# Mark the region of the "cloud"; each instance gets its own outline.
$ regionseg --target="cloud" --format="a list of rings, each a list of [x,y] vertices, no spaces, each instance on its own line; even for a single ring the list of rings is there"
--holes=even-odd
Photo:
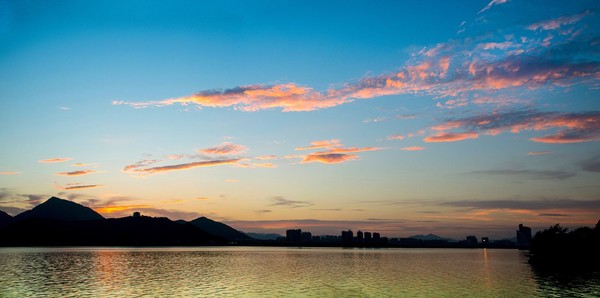
[[[529,140],[536,142],[549,143],[572,143],[600,141],[600,112],[594,111],[575,113],[553,112],[545,112],[534,110],[525,110],[523,111],[495,112],[491,114],[448,120],[436,126],[432,127],[433,130],[442,131],[458,128],[468,131],[458,135],[470,134],[475,136],[477,132],[494,135],[507,131],[514,133],[518,133],[525,130],[539,131],[546,130],[558,130],[551,134],[539,137],[534,137]],[[443,139],[448,136],[442,134],[438,134],[439,139]],[[427,137],[426,141],[430,141],[432,137]]]
[[[348,102],[351,99],[336,96],[332,96],[315,91],[311,88],[292,83],[268,85],[255,85],[241,86],[229,89],[222,89],[201,91],[193,95],[189,96],[158,101],[142,102],[135,102],[113,101],[113,105],[128,105],[135,108],[144,108],[152,106],[158,107],[167,106],[175,104],[188,105],[192,104],[205,107],[232,107],[235,109],[243,111],[256,111],[266,109],[281,108],[284,112],[299,111],[312,111],[335,106]]]
[[[410,151],[418,151],[425,150],[425,147],[417,146],[412,146],[410,147],[405,147],[401,148],[401,150]]]
[[[477,13],[480,14],[494,6],[497,5],[503,4],[509,1],[510,0],[492,0],[489,4]]]
[[[83,189],[101,187],[105,185],[95,184],[91,184],[89,185],[78,185],[66,186],[60,187],[62,186],[57,186],[58,189],[65,190],[74,190]]]
[[[62,172],[57,173],[57,175],[68,176],[80,176],[89,174],[93,173],[97,173],[97,171],[91,170],[80,170],[80,171]]]
[[[581,162],[581,168],[586,171],[600,173],[600,155],[597,155],[593,157],[585,160]]]
[[[142,174],[153,174],[165,172],[184,170],[200,167],[218,166],[219,165],[235,164],[242,159],[223,159],[221,160],[210,160],[194,162],[179,164],[163,166],[151,167],[143,167],[146,165],[140,165],[139,163],[128,165],[124,167],[123,171],[127,173]]]
[[[533,152],[528,152],[527,155],[546,155],[554,153],[551,151],[531,151]]]
[[[4,172],[0,172],[0,175],[15,175],[20,174],[20,172],[10,171],[2,171]]]
[[[260,210],[259,210],[254,211],[258,214],[262,214],[271,213],[272,211],[273,210],[266,209],[262,209]]]
[[[553,90],[579,83],[595,84],[600,73],[600,63],[597,58],[597,26],[585,17],[592,11],[585,11],[577,15],[557,16],[550,20],[540,20],[536,14],[529,15],[532,31],[501,19],[487,19],[476,24],[483,27],[490,26],[495,29],[476,36],[466,36],[462,39],[440,42],[429,48],[425,48],[397,67],[393,67],[396,71],[361,78],[357,81],[338,84],[321,91],[292,82],[277,84],[255,84],[224,89],[206,90],[187,96],[153,101],[131,102],[116,100],[112,105],[127,105],[135,108],[158,107],[177,105],[201,107],[228,108],[249,112],[270,109],[279,109],[285,112],[312,111],[339,106],[357,100],[391,95],[412,94],[430,95],[436,99],[445,101],[445,106],[466,106],[472,101],[482,104],[519,104],[523,102],[512,99],[492,100],[500,90],[508,89],[517,90],[524,94],[540,88]],[[550,36],[536,29],[557,28],[568,24],[577,25],[582,34],[561,34]],[[478,13],[483,12],[509,0],[493,0]]]
[[[575,176],[576,174],[571,172],[561,171],[536,170],[522,169],[518,170],[508,169],[495,169],[493,170],[488,170],[474,171],[469,174],[480,174],[495,175],[518,176],[524,176],[536,179],[564,180]]]
[[[305,156],[301,163],[305,163],[318,162],[326,164],[333,164],[340,163],[356,159],[359,157],[353,154],[328,153],[313,153]]]
[[[426,142],[452,142],[464,140],[469,139],[473,139],[478,138],[478,134],[473,132],[455,133],[441,132],[428,137],[422,139]]]
[[[538,216],[545,217],[568,217],[571,215],[566,214],[550,213],[540,213],[542,214],[538,214]]]
[[[273,206],[283,206],[293,208],[308,207],[313,205],[315,204],[305,201],[290,200],[283,198],[285,197],[277,196],[270,199],[274,202],[270,205]]]
[[[388,119],[385,117],[382,116],[373,118],[368,118],[364,120],[363,119],[363,123],[367,124],[368,123],[376,123],[385,121]]]
[[[536,211],[545,210],[600,210],[600,200],[583,200],[561,199],[555,199],[553,200],[466,200],[441,202],[440,205],[455,207],[461,207],[481,209],[509,209],[532,210]]]
[[[42,163],[56,163],[65,162],[73,159],[71,158],[50,158],[48,159],[40,160],[37,162]]]
[[[14,192],[13,190],[6,188],[0,188],[0,205],[8,205],[17,204],[23,207],[31,207],[37,205],[51,197],[49,195],[31,194],[25,194]]]
[[[569,25],[577,23],[585,17],[591,14],[591,11],[587,10],[587,11],[575,15],[558,17],[554,19],[537,22],[527,27],[530,30],[534,31],[539,29],[548,30],[554,30],[566,25]]]
[[[265,155],[263,156],[259,156],[255,157],[255,159],[260,160],[266,160],[277,159],[277,156],[275,155]]]
[[[403,140],[405,137],[402,135],[398,134],[396,135],[391,135],[387,136],[386,140]]]
[[[214,147],[202,149],[198,149],[197,152],[212,155],[233,155],[240,154],[246,152],[248,148],[245,146],[232,143],[228,142],[223,142],[223,143]]]
[[[338,139],[334,139],[330,140],[325,140],[315,141],[311,142],[311,145],[307,147],[301,147],[294,149],[298,151],[304,150],[321,149],[328,149],[336,147],[340,147],[344,145],[342,145],[340,140]]]

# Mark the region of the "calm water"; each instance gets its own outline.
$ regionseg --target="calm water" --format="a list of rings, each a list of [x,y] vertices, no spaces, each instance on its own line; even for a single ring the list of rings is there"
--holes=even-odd
[[[582,276],[561,276],[545,275],[532,271],[523,252],[515,250],[449,249],[363,249],[317,248],[199,247],[195,248],[0,248],[0,297],[70,297],[195,296],[343,297],[402,297],[406,296],[449,297],[516,297],[547,296],[589,297],[600,296],[600,274],[595,273]]]

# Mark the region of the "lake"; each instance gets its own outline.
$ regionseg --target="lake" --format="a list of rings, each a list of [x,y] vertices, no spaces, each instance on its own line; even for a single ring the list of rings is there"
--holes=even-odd
[[[543,297],[554,296],[585,297],[600,296],[600,274],[568,275],[542,274],[531,269],[524,252],[516,250],[486,249],[389,249],[325,248],[249,247],[87,248],[0,248],[0,297],[82,297],[190,296],[311,297],[410,297],[416,296],[439,297]]]

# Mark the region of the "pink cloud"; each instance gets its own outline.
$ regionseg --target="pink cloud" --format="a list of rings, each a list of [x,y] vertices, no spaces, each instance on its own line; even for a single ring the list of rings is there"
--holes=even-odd
[[[527,110],[523,111],[498,112],[487,115],[483,115],[449,120],[433,127],[432,130],[443,131],[459,128],[466,130],[470,133],[475,134],[479,132],[491,135],[496,135],[502,132],[508,131],[514,133],[519,133],[526,130],[534,131],[553,130],[557,130],[556,132],[545,136],[531,138],[532,141],[546,143],[576,143],[583,142],[600,141],[600,112],[595,111],[578,113],[543,112],[532,110]]]
[[[73,159],[71,158],[50,158],[48,159],[40,160],[37,162],[42,163],[56,163],[65,162]]]
[[[0,175],[15,175],[20,174],[20,172],[8,171],[2,171],[4,172],[0,172]]]
[[[586,11],[579,14],[568,16],[564,16],[554,19],[537,22],[527,27],[530,30],[535,31],[539,29],[548,30],[554,30],[566,25],[574,24],[578,22],[591,13],[591,11]]]
[[[473,139],[478,138],[478,134],[473,132],[457,133],[440,132],[434,135],[427,137],[423,139],[425,142],[452,142],[464,140],[469,139]]]
[[[359,156],[352,154],[329,153],[313,153],[305,156],[301,163],[319,162],[326,164],[335,164],[344,162],[356,159]]]
[[[275,159],[278,157],[275,155],[266,155],[264,156],[259,156],[255,157],[255,159],[260,160],[270,160]]]
[[[214,147],[202,149],[197,150],[198,152],[206,154],[215,155],[233,155],[240,154],[246,151],[247,151],[247,147],[245,146],[232,143],[228,142],[225,142],[221,144]]]
[[[147,174],[153,174],[165,172],[184,170],[200,167],[218,166],[219,165],[235,164],[241,160],[239,159],[225,159],[223,160],[213,160],[193,162],[187,163],[164,166],[152,167],[144,167],[144,165],[137,164],[129,165],[124,167],[123,171],[128,173]]]

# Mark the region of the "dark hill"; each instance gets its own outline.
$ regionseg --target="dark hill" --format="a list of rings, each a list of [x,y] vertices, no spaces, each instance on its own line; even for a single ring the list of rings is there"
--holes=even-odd
[[[12,222],[13,218],[14,217],[12,217],[6,213],[0,210],[0,228],[1,228],[7,225],[11,222]]]
[[[100,214],[89,208],[71,201],[65,200],[56,197],[52,197],[45,202],[37,206],[32,209],[19,214],[13,218],[17,221],[34,218],[47,219],[51,220],[74,221],[97,220],[105,219]]]
[[[416,239],[424,241],[443,241],[453,242],[457,241],[449,238],[444,238],[434,234],[429,234],[427,235],[416,235],[408,237],[409,238]]]
[[[54,220],[41,218],[31,218],[18,221],[12,224],[3,231],[3,236],[0,240],[0,245],[7,246],[153,246],[194,245],[225,244],[225,240],[202,231],[191,224],[182,224],[174,222],[166,218],[143,217],[129,217],[114,219],[71,221]]]
[[[252,238],[245,234],[225,224],[218,222],[212,220],[205,217],[201,217],[189,222],[193,225],[211,234],[225,239],[229,241],[241,241],[252,240]]]

